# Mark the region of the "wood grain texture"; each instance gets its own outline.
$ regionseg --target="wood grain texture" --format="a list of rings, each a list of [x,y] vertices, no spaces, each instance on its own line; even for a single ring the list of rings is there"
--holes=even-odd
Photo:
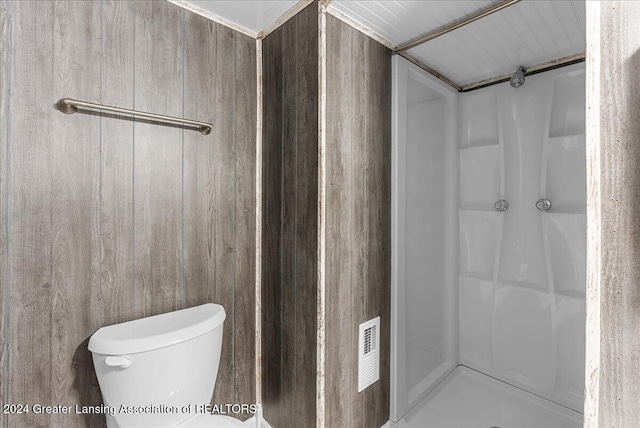
[[[318,86],[317,63],[317,4],[311,4],[263,40],[264,106],[263,151],[264,155],[263,176],[263,288],[262,292],[263,324],[263,400],[266,419],[275,426],[314,426],[316,421],[315,404],[317,255],[317,181],[318,119],[317,100]]]
[[[66,115],[57,113],[53,117],[53,122],[48,125],[51,154],[49,161],[51,187],[50,214],[51,222],[51,304],[49,326],[52,340],[50,359],[38,362],[45,368],[49,367],[51,378],[51,403],[64,403],[72,398],[83,405],[99,405],[100,395],[95,380],[91,355],[86,346],[88,338],[100,325],[100,135],[99,118],[92,115]],[[81,99],[93,102],[100,100],[101,11],[90,1],[57,1],[53,7],[52,62],[53,75],[52,88],[54,94],[72,94]],[[73,414],[51,415],[50,426],[66,427],[83,425],[88,421],[100,418]],[[49,106],[49,99],[40,97],[37,104]]]
[[[182,260],[182,129],[146,123],[136,122],[134,126],[134,207],[135,306],[135,318],[149,316],[183,307]],[[173,116],[183,116],[183,82],[182,78],[183,46],[182,10],[167,2],[135,2],[135,109]]]
[[[282,418],[282,409],[280,402],[282,396],[281,381],[281,352],[282,320],[280,316],[281,289],[280,284],[280,272],[281,266],[280,253],[282,190],[282,143],[281,132],[283,112],[283,106],[281,101],[282,87],[281,69],[283,53],[280,40],[282,29],[278,29],[263,40],[263,114],[263,174],[262,181],[263,191],[262,288],[261,304],[262,308],[262,383],[263,389],[262,393],[265,418],[277,427]]]
[[[100,120],[102,161],[101,166],[101,235],[102,246],[101,269],[102,326],[128,321],[134,318],[135,310],[133,264],[133,219],[134,123],[118,117],[103,116]],[[115,0],[103,1],[102,10],[102,85],[101,103],[133,109],[134,101],[134,19],[133,3]]]
[[[353,375],[356,369],[354,363],[357,347],[357,337],[351,326],[352,295],[351,272],[353,268],[350,244],[351,219],[349,215],[353,189],[350,172],[354,156],[352,147],[353,127],[350,113],[353,101],[347,107],[342,103],[350,101],[339,97],[338,93],[353,94],[351,29],[345,25],[340,25],[331,16],[327,16],[327,100],[326,113],[327,117],[326,140],[326,234],[325,238],[327,251],[325,270],[326,279],[325,368],[325,427],[346,427],[352,418],[352,395]]]
[[[222,304],[227,314],[224,327],[222,355],[220,365],[227,373],[218,372],[219,380],[215,393],[215,399],[233,396],[233,379],[230,373],[233,369],[233,286],[234,282],[233,245],[235,208],[234,203],[235,182],[234,159],[235,141],[233,137],[233,108],[234,86],[231,82],[234,76],[233,33],[221,26],[189,12],[185,25],[189,29],[185,49],[185,114],[214,120],[216,124],[210,137],[193,133],[185,136],[185,236],[185,278],[187,307],[208,301]],[[219,65],[221,58],[225,58],[233,65],[227,68]],[[201,98],[202,93],[212,93],[213,99]],[[222,43],[217,42],[218,36],[223,38]],[[227,106],[223,111],[218,110],[220,106]]]
[[[6,343],[5,316],[9,316],[5,309],[5,288],[7,284],[7,222],[6,215],[7,177],[7,151],[8,147],[7,128],[9,123],[7,91],[8,87],[8,70],[9,66],[7,44],[8,46],[9,16],[9,8],[7,2],[0,2],[0,59],[2,63],[0,70],[0,130],[0,177],[0,403],[6,403],[7,375],[5,341]],[[6,425],[7,416],[0,415],[0,425]]]
[[[296,299],[295,303],[296,339],[295,387],[294,392],[296,399],[294,409],[294,421],[305,421],[306,425],[316,420],[316,338],[317,320],[316,315],[317,279],[318,179],[318,71],[317,66],[318,34],[317,5],[311,5],[297,16],[297,33],[295,49],[299,68],[296,80],[297,105],[296,110],[296,150],[294,158],[296,183],[295,190],[295,254],[294,265],[297,269],[295,281]]]
[[[599,141],[599,183],[591,181],[588,193],[589,207],[598,204],[600,212],[588,210],[589,227],[595,215],[600,215],[600,261],[602,268],[598,273],[599,277],[593,278],[591,274],[592,262],[588,262],[589,294],[595,289],[599,294],[600,302],[599,381],[597,386],[599,394],[597,427],[636,427],[640,419],[640,406],[637,398],[640,394],[640,287],[640,214],[640,121],[640,105],[638,101],[640,82],[637,78],[637,70],[640,65],[640,4],[635,2],[613,1],[601,3],[599,9],[600,51],[587,55],[599,55],[599,81],[588,80],[587,91],[599,99],[600,117],[600,135],[588,135],[589,141]],[[599,192],[593,190],[593,185],[597,185]],[[593,159],[591,151],[588,164]],[[588,329],[598,328],[589,324]],[[588,387],[594,387],[588,380]],[[592,402],[586,408],[593,408]],[[593,396],[589,390],[587,397]]]
[[[99,297],[99,228],[98,224],[99,182],[97,173],[99,162],[99,127],[91,126],[92,116],[78,115],[74,119],[56,113],[52,106],[55,96],[61,92],[70,92],[89,100],[98,100],[100,64],[90,60],[99,49],[99,15],[90,2],[50,2],[45,8],[38,2],[11,3],[14,50],[9,61],[11,89],[10,109],[13,113],[7,139],[15,142],[8,167],[9,183],[15,183],[9,190],[9,249],[9,293],[11,312],[7,317],[10,325],[8,351],[7,402],[60,403],[71,397],[78,402],[87,403],[95,401],[97,391],[93,388],[91,359],[83,345],[98,324],[95,314]],[[31,415],[9,415],[6,422],[9,426],[79,426],[83,421],[79,415]],[[86,78],[76,81],[68,71],[72,67]],[[81,39],[65,30],[76,26],[81,32]]]
[[[327,256],[326,261],[326,317],[325,418],[327,426],[336,427],[382,426],[388,419],[389,400],[390,268],[390,137],[391,75],[390,50],[332,16],[327,16],[327,125],[326,237]],[[381,343],[380,380],[361,393],[357,393],[357,368],[358,324],[377,316],[381,316]]]
[[[235,365],[234,380],[235,390],[234,403],[256,403],[256,340],[255,336],[256,322],[256,199],[256,100],[257,92],[256,59],[256,41],[250,37],[236,33],[235,38],[236,65],[235,70],[236,88],[235,121],[236,158],[235,167],[236,191],[236,211],[235,262],[234,315]],[[243,419],[251,415],[242,415]]]
[[[11,4],[11,38],[13,49],[10,61],[10,81],[13,88],[9,99],[11,123],[8,139],[11,143],[11,164],[8,169],[11,199],[8,209],[9,237],[12,247],[8,248],[9,282],[7,336],[7,402],[49,402],[51,398],[51,370],[48,364],[52,350],[52,340],[50,327],[52,291],[51,248],[52,237],[51,212],[51,177],[50,162],[52,154],[50,125],[56,112],[50,107],[55,97],[53,90],[52,50],[53,3],[21,2]],[[50,425],[50,416],[30,414],[25,416],[7,415],[6,426],[21,426],[44,427]],[[38,55],[40,46],[47,46],[46,52]],[[35,77],[30,73],[33,68],[41,71]],[[34,33],[33,28],[41,29]]]
[[[3,309],[0,337],[8,339],[0,359],[2,366],[2,402],[54,405],[94,405],[102,402],[86,340],[100,326],[212,301],[222,303],[227,310],[224,347],[215,398],[218,403],[255,402],[255,348],[253,344],[255,317],[255,150],[256,86],[255,41],[220,25],[195,16],[167,2],[79,1],[3,1],[0,8],[2,69],[0,112],[0,233],[1,266]],[[62,96],[179,116],[208,115],[218,126],[209,137],[195,132],[100,113],[65,115],[53,109],[53,103]],[[105,426],[104,417],[87,415],[30,415],[4,415],[1,427],[68,427]],[[14,49],[5,50],[8,39]]]

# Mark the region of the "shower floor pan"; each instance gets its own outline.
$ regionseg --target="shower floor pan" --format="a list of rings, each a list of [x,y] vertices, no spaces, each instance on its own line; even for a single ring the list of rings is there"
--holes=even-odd
[[[398,423],[391,426],[401,428],[517,428],[582,428],[582,414],[561,406],[463,366],[459,366]]]

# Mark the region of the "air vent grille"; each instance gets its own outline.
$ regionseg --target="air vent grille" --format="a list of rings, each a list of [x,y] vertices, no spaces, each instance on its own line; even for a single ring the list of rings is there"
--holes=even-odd
[[[380,318],[378,317],[359,325],[359,347],[358,370],[358,392],[364,390],[365,388],[379,380],[379,347],[378,349],[379,338]]]
[[[375,333],[377,329],[375,325],[365,329],[365,335],[364,354],[366,355],[376,348],[375,337]]]

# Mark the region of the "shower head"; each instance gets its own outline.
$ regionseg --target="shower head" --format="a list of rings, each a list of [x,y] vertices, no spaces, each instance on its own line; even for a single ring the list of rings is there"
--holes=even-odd
[[[525,81],[525,77],[526,69],[522,66],[521,66],[515,71],[510,79],[510,85],[514,88],[519,88],[523,85]]]

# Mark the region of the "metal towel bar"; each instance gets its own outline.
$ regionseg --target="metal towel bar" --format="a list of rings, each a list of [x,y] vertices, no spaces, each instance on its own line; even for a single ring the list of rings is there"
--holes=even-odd
[[[68,98],[61,98],[56,104],[57,108],[62,112],[68,114],[72,114],[78,111],[78,107],[89,109],[106,111],[139,117],[152,119],[157,121],[189,125],[196,127],[202,134],[207,135],[211,133],[212,129],[212,124],[204,122],[195,121],[186,119],[133,110],[105,105],[86,102]]]

